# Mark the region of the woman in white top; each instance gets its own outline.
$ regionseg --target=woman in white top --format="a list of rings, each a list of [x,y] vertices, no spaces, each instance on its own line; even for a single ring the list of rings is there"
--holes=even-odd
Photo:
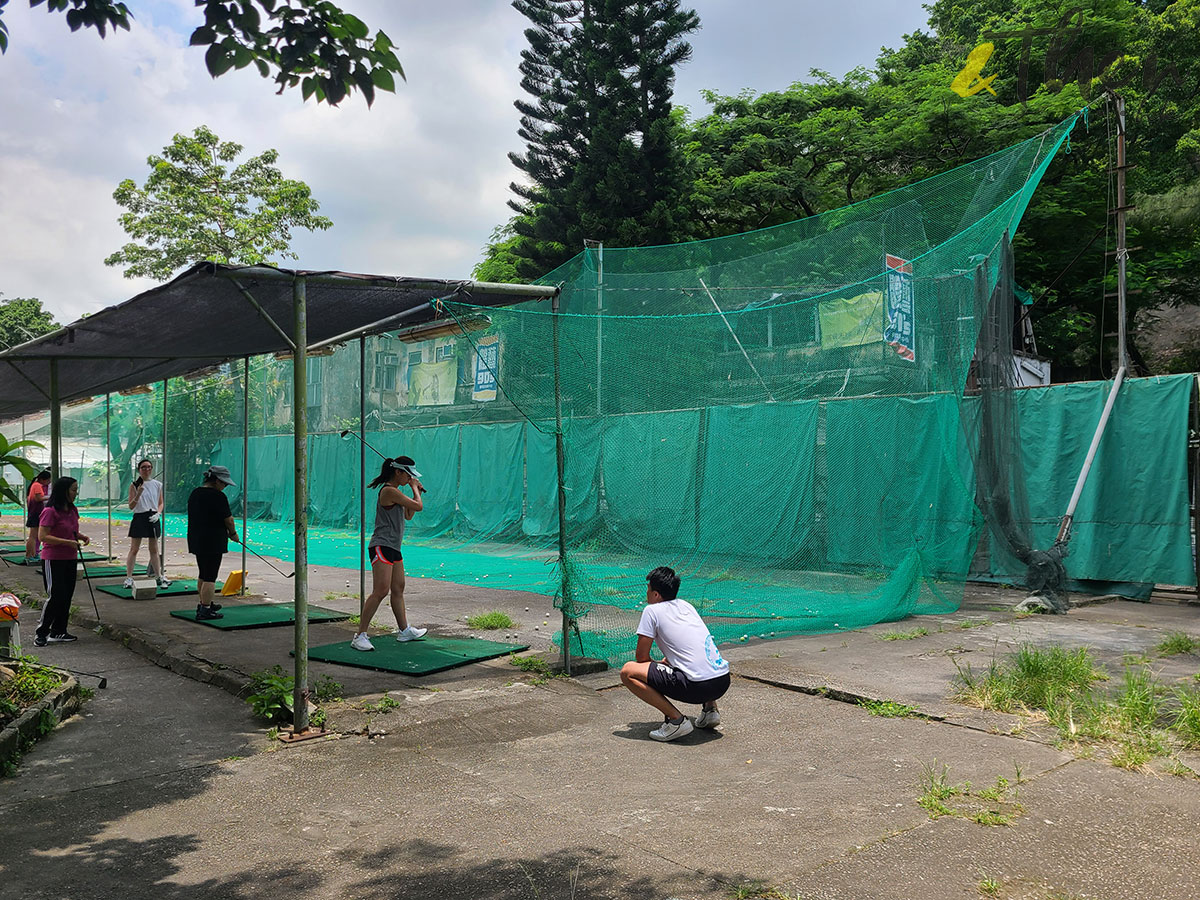
[[[127,557],[125,587],[133,588],[133,570],[143,538],[148,539],[150,555],[149,569],[156,577],[160,587],[168,587],[171,583],[161,568],[158,550],[158,540],[161,534],[160,518],[164,510],[165,498],[162,482],[152,478],[153,464],[148,458],[138,462],[138,476],[130,486],[127,505],[134,512],[129,531],[130,549]]]

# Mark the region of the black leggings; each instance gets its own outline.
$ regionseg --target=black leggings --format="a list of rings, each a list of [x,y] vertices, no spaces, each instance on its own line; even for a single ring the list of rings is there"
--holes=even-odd
[[[43,639],[52,634],[57,635],[66,633],[69,620],[70,607],[77,579],[77,559],[67,560],[44,560],[46,581],[49,598],[44,607],[36,631],[36,637]]]

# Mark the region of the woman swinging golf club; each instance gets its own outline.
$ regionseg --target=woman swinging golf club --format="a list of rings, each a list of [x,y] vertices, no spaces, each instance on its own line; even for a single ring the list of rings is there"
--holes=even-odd
[[[356,651],[375,650],[366,631],[384,596],[390,594],[390,603],[399,628],[395,638],[404,643],[425,636],[426,629],[412,627],[407,620],[404,599],[405,575],[401,547],[406,522],[423,509],[421,494],[423,490],[412,457],[402,456],[393,459],[385,458],[380,473],[368,486],[372,489],[382,486],[377,500],[375,526],[368,548],[373,576],[373,590],[365,600],[360,620],[360,630],[350,643]],[[405,495],[400,489],[407,486],[412,496]]]

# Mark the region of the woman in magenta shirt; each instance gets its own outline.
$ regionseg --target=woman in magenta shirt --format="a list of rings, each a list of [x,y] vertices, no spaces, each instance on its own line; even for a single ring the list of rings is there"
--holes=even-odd
[[[78,532],[79,516],[74,501],[78,493],[78,484],[75,478],[61,477],[54,483],[39,520],[39,538],[42,544],[41,557],[45,563],[44,575],[49,598],[43,609],[36,632],[34,646],[43,647],[49,642],[56,643],[72,642],[78,639],[67,632],[70,607],[76,582],[76,568],[80,547],[90,543],[90,539]]]

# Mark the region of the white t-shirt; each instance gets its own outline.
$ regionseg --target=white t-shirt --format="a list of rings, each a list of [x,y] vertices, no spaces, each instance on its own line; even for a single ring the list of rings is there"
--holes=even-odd
[[[151,479],[144,482],[142,491],[132,509],[133,513],[150,512],[158,512],[159,502],[162,496],[163,486],[161,482],[155,479]]]
[[[706,681],[730,673],[729,664],[721,656],[707,627],[694,607],[686,601],[678,599],[648,604],[642,614],[637,630],[638,635],[653,638],[672,667],[681,670],[691,681]]]

